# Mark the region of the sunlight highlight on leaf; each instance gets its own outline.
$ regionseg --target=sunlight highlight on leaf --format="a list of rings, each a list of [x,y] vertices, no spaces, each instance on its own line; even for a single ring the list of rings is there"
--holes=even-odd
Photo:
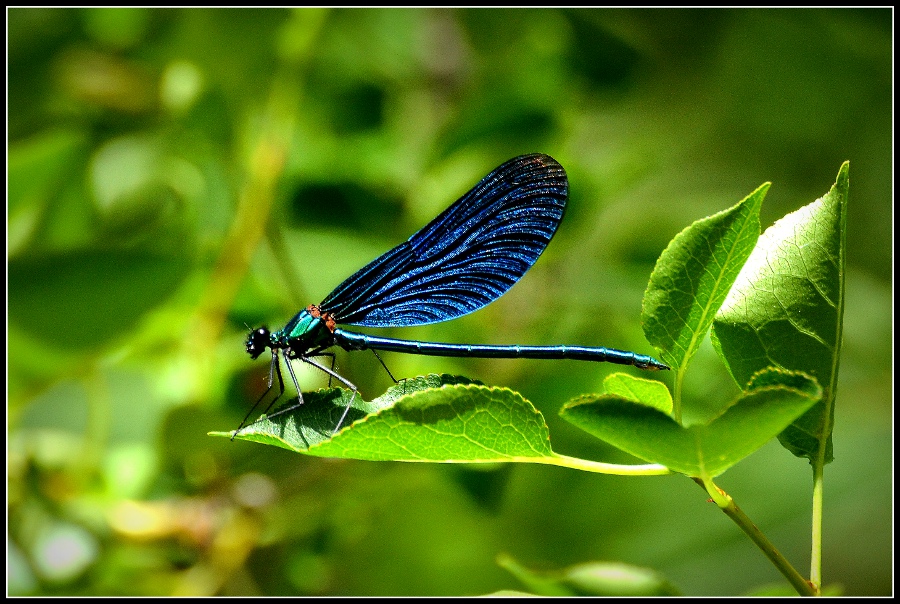
[[[767,182],[732,208],[695,222],[676,236],[661,255],[652,274],[643,302],[642,319],[646,338],[660,350],[663,360],[675,368],[684,368],[695,353],[711,325],[715,314],[728,292],[759,236],[759,210],[769,186]]]
[[[841,167],[836,183],[825,196],[777,221],[764,233],[716,317],[713,341],[738,385],[745,385],[754,373],[768,366],[803,372],[815,377],[825,390],[822,403],[799,420],[780,437],[782,444],[796,455],[813,459],[824,445],[824,459],[829,462],[832,458],[830,441],[833,415],[833,403],[840,353],[844,300],[846,209],[849,190],[849,162]]]

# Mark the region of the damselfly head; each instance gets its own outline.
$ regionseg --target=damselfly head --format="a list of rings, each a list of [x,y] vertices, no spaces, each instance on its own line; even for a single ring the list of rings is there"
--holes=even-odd
[[[265,327],[261,327],[250,332],[246,342],[246,351],[254,360],[260,356],[271,343],[269,330]]]

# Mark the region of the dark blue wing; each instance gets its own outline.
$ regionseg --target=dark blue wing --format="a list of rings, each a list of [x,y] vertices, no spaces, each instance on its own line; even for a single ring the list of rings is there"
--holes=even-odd
[[[568,182],[564,169],[550,156],[532,153],[509,160],[486,176],[476,186],[405,242],[371,262],[342,283],[319,305],[322,310],[331,313],[337,323],[376,327],[417,325],[449,320],[477,310],[504,294],[533,265],[553,236],[563,216],[568,192]]]

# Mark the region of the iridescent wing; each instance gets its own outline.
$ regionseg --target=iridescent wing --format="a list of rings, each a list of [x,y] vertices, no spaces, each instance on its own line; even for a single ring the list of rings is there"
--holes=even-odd
[[[331,314],[337,323],[375,327],[420,325],[448,320],[473,312],[498,298],[517,282],[534,263],[552,238],[563,216],[568,193],[566,171],[552,158],[541,153],[513,158],[489,173],[477,185],[405,242],[369,263],[339,285],[318,307]]]

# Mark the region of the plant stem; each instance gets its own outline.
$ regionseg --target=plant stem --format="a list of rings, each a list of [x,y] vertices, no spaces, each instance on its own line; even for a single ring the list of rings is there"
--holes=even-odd
[[[699,478],[692,479],[707,492],[724,513],[730,517],[750,538],[785,577],[800,595],[809,596],[817,596],[817,590],[806,580],[799,573],[786,559],[751,520],[734,502],[732,497],[715,485],[712,481]]]
[[[821,573],[822,551],[822,526],[823,504],[823,485],[824,481],[823,470],[824,464],[814,464],[814,477],[812,511],[811,554],[810,582],[815,590],[817,595],[821,595],[822,577]]]
[[[682,364],[677,367],[675,373],[673,384],[673,404],[671,416],[677,423],[681,424],[682,416],[681,410],[682,390],[685,369],[685,365]]]
[[[670,470],[664,466],[658,464],[628,465],[614,464],[581,459],[557,454],[549,457],[523,458],[515,460],[553,465],[591,472],[627,476],[646,476],[671,474]]]

